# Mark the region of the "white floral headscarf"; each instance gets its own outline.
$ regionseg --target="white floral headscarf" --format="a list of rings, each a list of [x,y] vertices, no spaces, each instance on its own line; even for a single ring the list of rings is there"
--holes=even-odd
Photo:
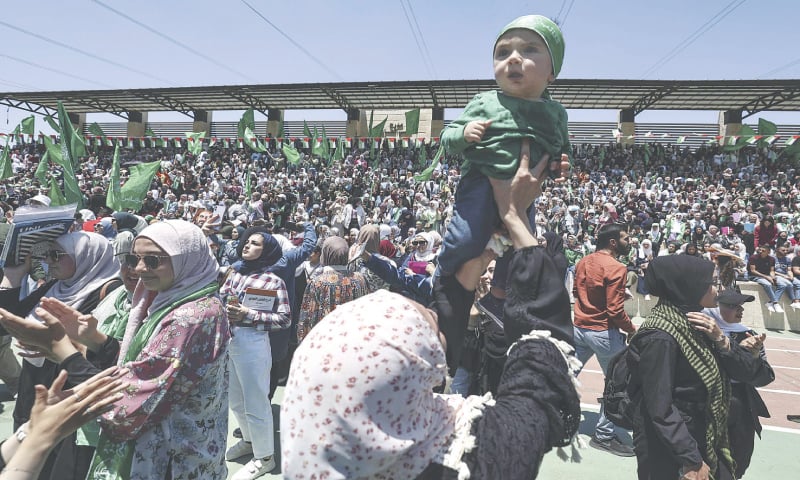
[[[414,478],[433,462],[442,464],[448,446],[453,438],[459,416],[468,408],[468,403],[461,396],[433,394],[432,389],[441,383],[446,373],[445,353],[435,331],[410,301],[404,297],[384,290],[379,291],[340,306],[321,321],[305,339],[296,352],[284,394],[281,418],[282,471],[287,478],[302,479],[385,479]]]

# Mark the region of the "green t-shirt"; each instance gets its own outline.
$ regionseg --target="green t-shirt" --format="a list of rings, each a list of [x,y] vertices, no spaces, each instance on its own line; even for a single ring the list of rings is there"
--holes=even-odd
[[[518,168],[522,139],[526,137],[531,140],[531,166],[538,162],[543,154],[549,153],[551,160],[558,160],[563,152],[571,156],[569,138],[567,112],[559,102],[544,98],[540,101],[532,101],[509,96],[495,90],[478,94],[469,103],[460,117],[445,128],[441,136],[441,140],[448,153],[462,153],[465,159],[462,169],[462,177],[475,168],[488,177],[506,179],[513,177]],[[468,143],[464,138],[464,128],[469,122],[478,120],[493,120],[480,143]]]

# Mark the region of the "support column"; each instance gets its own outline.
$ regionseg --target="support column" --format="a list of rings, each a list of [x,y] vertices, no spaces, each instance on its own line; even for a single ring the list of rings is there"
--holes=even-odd
[[[742,110],[730,110],[719,112],[719,135],[724,137],[727,136],[735,136],[740,134],[742,126]]]
[[[347,109],[346,137],[353,138],[355,137],[366,136],[366,127],[361,118],[361,112],[357,109]]]
[[[128,112],[127,135],[128,137],[137,138],[145,136],[146,126],[148,116],[147,112],[140,112],[132,111]]]
[[[68,113],[68,117],[74,128],[76,132],[77,132],[82,136],[84,131],[86,120],[86,113]]]
[[[622,109],[619,113],[618,127],[621,132],[621,136],[617,140],[617,142],[625,145],[634,144],[635,142],[635,138],[627,138],[635,135],[635,112],[631,109]]]
[[[274,138],[278,138],[283,137],[283,132],[282,130],[284,118],[284,111],[280,109],[268,109],[267,114],[268,118],[267,125],[267,135],[268,135]]]
[[[440,137],[443,129],[444,129],[444,108],[440,107],[432,107],[432,115],[431,126],[429,134],[429,137]]]
[[[193,133],[199,133],[204,132],[206,133],[206,137],[210,137],[211,135],[212,112],[204,110],[194,110]]]

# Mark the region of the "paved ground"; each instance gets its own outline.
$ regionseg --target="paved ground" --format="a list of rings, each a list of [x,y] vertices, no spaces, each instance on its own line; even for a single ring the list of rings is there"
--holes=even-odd
[[[761,420],[765,427],[761,441],[757,440],[752,464],[745,479],[794,478],[800,465],[796,448],[800,441],[800,424],[786,421],[786,414],[800,414],[800,335],[782,332],[769,332],[766,344],[768,357],[776,373],[776,381],[760,391],[772,414],[772,418]],[[539,477],[543,479],[586,479],[607,480],[625,478],[635,478],[636,465],[635,458],[621,458],[590,448],[580,451],[583,458],[580,463],[564,463],[552,452],[546,456]],[[598,407],[596,400],[602,389],[602,375],[596,360],[592,359],[580,375],[584,420],[581,430],[587,442],[597,418]],[[12,431],[11,413],[13,409],[13,403],[4,387],[0,387],[0,438],[6,438]],[[274,404],[276,431],[279,426],[279,407],[282,397],[283,389],[279,387]],[[229,478],[250,459],[246,457],[237,462],[228,462]],[[265,476],[265,480],[282,478],[278,467],[272,474]],[[230,430],[235,429],[235,421],[231,415]],[[621,436],[630,439],[626,432],[619,432]],[[280,444],[276,432],[276,448]],[[230,445],[236,440],[230,437]]]

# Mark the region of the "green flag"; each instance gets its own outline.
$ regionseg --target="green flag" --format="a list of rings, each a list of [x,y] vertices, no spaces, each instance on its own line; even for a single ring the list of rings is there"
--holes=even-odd
[[[406,124],[405,129],[405,134],[410,135],[418,133],[419,128],[420,108],[416,108],[405,113]]]
[[[74,167],[78,167],[81,157],[86,156],[85,144],[83,139],[74,128],[61,101],[58,101],[58,121],[60,126],[61,136],[60,141],[62,149],[62,156],[70,161]],[[67,198],[69,201],[69,194]]]
[[[60,135],[61,131],[61,129],[59,125],[55,121],[52,116],[48,115],[43,117],[47,123],[48,123],[51,128],[55,131],[57,135]]]
[[[119,143],[115,147],[112,163],[112,166],[108,190],[106,198],[106,205],[114,211],[121,211],[122,209],[121,205],[120,178],[120,172]]]
[[[370,136],[373,137],[383,137],[384,133],[384,130],[386,122],[388,119],[388,115],[384,120],[370,129]]]
[[[41,185],[47,184],[46,180],[47,174],[49,167],[49,152],[45,151],[33,176],[38,179]]]
[[[300,155],[298,151],[293,146],[288,143],[284,143],[282,150],[283,153],[286,158],[288,163],[293,165],[297,165],[300,160]]]
[[[414,176],[414,180],[418,182],[423,182],[429,180],[433,172],[438,166],[440,162],[440,159],[444,151],[444,146],[440,144],[439,149],[438,149],[430,166],[423,171],[419,174]]]
[[[331,156],[330,142],[327,136],[326,130],[323,124],[322,131],[322,148],[324,159],[325,157],[326,164],[330,162]]]
[[[341,161],[345,159],[345,150],[346,146],[345,141],[343,138],[339,138],[337,146],[335,152],[334,158]]]
[[[320,157],[324,157],[324,147],[321,141],[318,146],[317,144],[319,133],[316,127],[314,129],[313,136],[311,140],[311,148],[312,154]]]
[[[756,132],[748,125],[742,125],[740,132],[740,136],[734,140],[733,144],[723,145],[723,151],[729,152],[732,151],[737,151],[747,145],[750,139],[756,135]]]
[[[35,118],[32,114],[31,116],[27,117],[20,122],[21,133],[33,136],[34,134]]]
[[[245,187],[244,185],[245,192],[245,196],[249,199],[250,199],[252,191],[251,180],[251,173],[249,167],[248,167],[245,172]]]
[[[206,132],[186,132],[187,142],[188,151],[193,155],[198,156],[202,151],[202,147],[203,139],[205,138]]]
[[[311,138],[312,136],[312,134],[310,130],[306,121],[305,119],[303,122],[304,127],[303,132],[304,137],[307,138]]]
[[[119,201],[121,209],[129,209],[137,211],[141,209],[142,201],[148,191],[153,178],[161,166],[159,161],[155,161],[148,163],[142,163],[131,167],[129,179],[125,183],[120,189],[120,197]]]
[[[239,138],[242,138],[245,144],[252,150],[256,152],[262,152],[266,151],[266,147],[262,143],[258,141],[254,133],[255,129],[254,110],[250,109],[245,111],[238,124],[237,132]]]
[[[50,175],[49,179],[50,185],[48,196],[51,200],[51,206],[59,206],[68,204],[60,188],[54,175]]]
[[[66,154],[63,144],[59,145],[55,144],[48,135],[42,136],[50,162],[51,161],[62,168],[63,172],[64,194],[67,204],[77,203],[81,207],[83,203],[83,195],[79,188],[73,165]]]
[[[9,145],[10,134],[6,138],[5,146],[0,154],[0,180],[12,177],[13,173],[12,162],[9,154],[9,150],[8,143]]]
[[[106,136],[101,127],[95,122],[94,122],[89,126],[88,130],[92,135],[97,136],[104,138],[106,137]]]
[[[777,134],[777,125],[763,118],[759,118],[758,127],[758,134],[764,136],[769,136]]]

